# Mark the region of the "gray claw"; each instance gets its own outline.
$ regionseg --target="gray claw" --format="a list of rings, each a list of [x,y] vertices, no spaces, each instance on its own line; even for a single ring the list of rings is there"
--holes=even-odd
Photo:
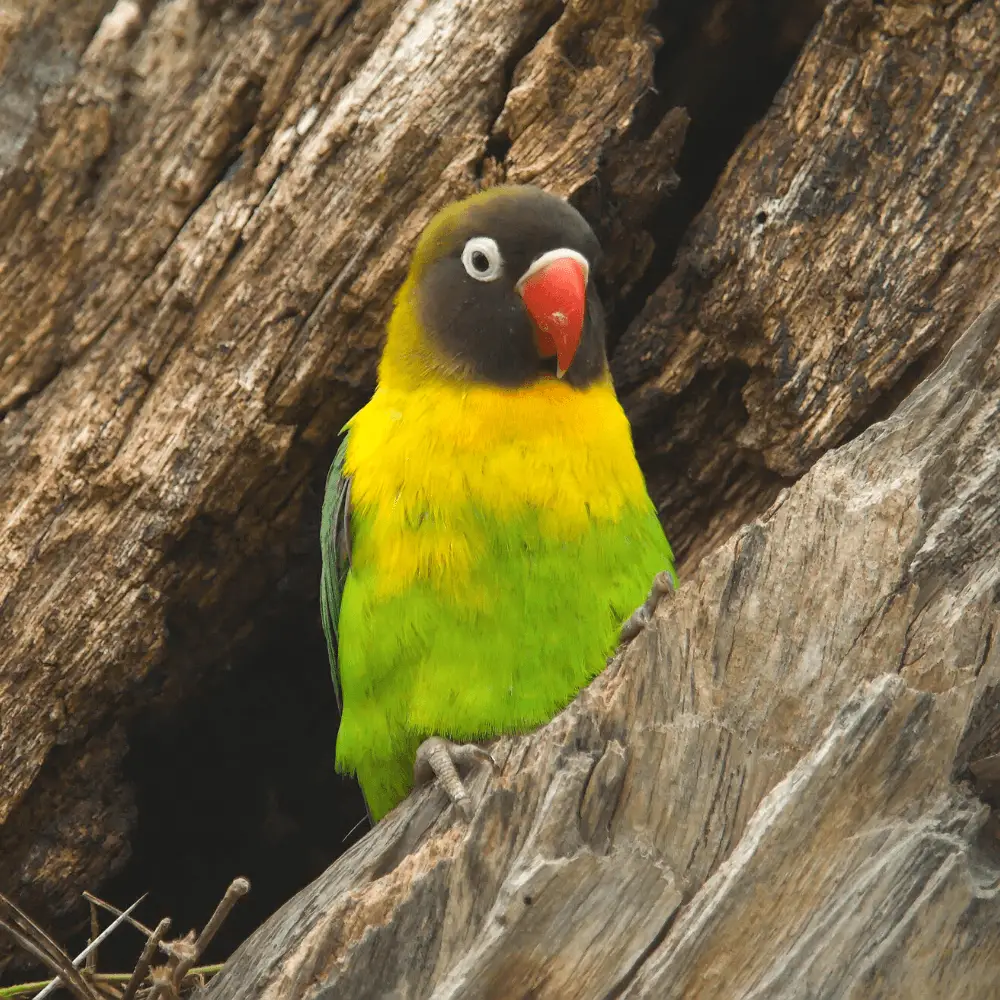
[[[661,599],[674,591],[673,579],[668,571],[661,571],[656,575],[649,593],[645,601],[629,618],[622,626],[620,632],[620,642],[624,643],[629,642],[637,636],[650,622]]]
[[[478,763],[489,763],[495,775],[499,769],[491,755],[477,744],[456,744],[441,737],[430,737],[421,743],[417,750],[414,765],[414,784],[420,786],[437,779],[455,805],[467,820],[471,820],[473,812],[472,802],[459,775],[459,770],[468,770]]]

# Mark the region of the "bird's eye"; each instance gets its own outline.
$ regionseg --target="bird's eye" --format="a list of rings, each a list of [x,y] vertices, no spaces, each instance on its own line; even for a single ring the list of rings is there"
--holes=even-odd
[[[496,280],[502,272],[502,259],[498,245],[494,240],[488,237],[475,237],[468,240],[463,249],[462,256],[462,262],[467,273],[473,278],[479,281],[488,282]]]

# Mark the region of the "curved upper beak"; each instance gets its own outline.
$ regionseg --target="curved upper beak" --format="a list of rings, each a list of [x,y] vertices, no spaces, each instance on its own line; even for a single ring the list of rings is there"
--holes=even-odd
[[[557,374],[560,378],[568,370],[579,346],[586,312],[586,292],[589,275],[589,264],[584,256],[572,249],[560,248],[546,253],[536,259],[518,281],[515,287],[534,323],[539,352],[542,357],[557,357]]]

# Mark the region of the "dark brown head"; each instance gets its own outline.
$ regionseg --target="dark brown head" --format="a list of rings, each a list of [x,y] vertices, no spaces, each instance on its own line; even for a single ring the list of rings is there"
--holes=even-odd
[[[566,202],[537,188],[508,186],[491,189],[445,208],[426,227],[415,250],[400,305],[416,319],[426,343],[419,345],[422,364],[456,376],[513,388],[555,375],[582,389],[606,373],[604,316],[590,277],[600,251],[595,235],[581,215]],[[397,317],[390,329],[390,343],[412,339],[413,331],[400,330]]]

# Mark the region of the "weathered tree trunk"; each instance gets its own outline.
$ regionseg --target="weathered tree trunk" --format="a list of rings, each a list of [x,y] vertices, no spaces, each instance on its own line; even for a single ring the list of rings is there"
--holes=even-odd
[[[819,5],[721,0],[663,11],[650,0],[361,0],[215,4],[208,0],[51,0],[6,5],[0,19],[0,886],[44,921],[122,865],[135,819],[131,787],[121,777],[126,724],[143,705],[190,699],[209,668],[239,651],[298,556],[299,528],[343,420],[370,391],[381,328],[417,231],[439,205],[485,181],[533,181],[574,198],[608,249],[602,280],[615,338],[612,363],[668,533],[689,568],[799,478],[829,449],[892,411],[982,309],[1000,274],[1000,0],[938,4],[837,0],[829,4],[774,105],[736,152],[671,264],[683,204],[700,178],[684,175],[684,135],[711,128],[714,107],[739,99],[740,68],[800,46]],[[442,822],[433,795],[382,826],[313,892],[348,922],[322,922],[311,944],[296,936],[317,914],[286,910],[288,956],[258,955],[274,977],[280,964],[304,983],[336,966],[346,984],[371,960],[405,962],[416,995],[465,962],[481,971],[512,942],[499,921],[517,924],[525,977],[566,941],[565,967],[547,966],[551,995],[582,976],[573,948],[613,983],[664,936],[669,912],[703,885],[719,895],[703,920],[750,919],[733,901],[759,864],[808,856],[804,825],[781,835],[791,816],[818,817],[868,782],[889,837],[895,808],[931,823],[928,788],[941,792],[941,838],[958,837],[947,817],[982,816],[948,785],[945,764],[882,802],[892,784],[830,764],[876,704],[893,720],[917,699],[936,748],[976,706],[975,732],[999,726],[982,689],[958,683],[980,652],[956,623],[987,620],[989,595],[960,574],[997,556],[993,535],[954,553],[931,531],[941,592],[904,574],[920,562],[919,526],[942,523],[919,490],[898,509],[898,536],[878,535],[882,506],[924,477],[942,497],[985,456],[952,457],[924,419],[911,404],[917,453],[894,486],[888,452],[871,452],[873,482],[830,513],[816,492],[857,444],[810,475],[791,495],[838,526],[809,523],[786,506],[713,555],[657,625],[658,659],[644,638],[578,707],[516,751],[540,762],[505,770],[517,793],[495,789],[469,837]],[[544,910],[499,912],[500,888],[565,870],[582,886],[613,887],[630,939],[601,944],[597,893],[572,922]],[[866,690],[827,739],[830,791],[813,795],[821,765],[806,753],[857,686],[944,640],[956,644],[950,673],[929,653],[898,679]],[[822,842],[848,874],[891,848],[859,837]],[[966,538],[990,493],[986,481],[955,497],[956,538]],[[799,760],[785,805],[742,832],[759,801]],[[557,849],[538,826],[538,849],[481,838],[524,835],[545,816],[571,839]],[[699,910],[686,902],[665,942],[676,950]],[[583,732],[550,788],[543,763]],[[587,784],[583,826],[558,804]],[[425,921],[430,900],[445,919],[403,938],[405,920]],[[810,946],[791,913],[779,942]],[[250,988],[238,962],[216,989]],[[718,779],[715,814],[691,812]],[[462,910],[474,874],[493,886]],[[709,877],[732,850],[725,892]],[[664,774],[644,762],[647,747],[662,746]],[[469,935],[486,927],[497,941],[476,951]],[[359,927],[390,922],[357,950]],[[809,907],[808,884],[781,905]],[[742,601],[743,572],[765,574]],[[858,957],[836,961],[843,976],[862,968]],[[756,855],[753,838],[789,844]],[[758,940],[746,970],[770,954]]]
[[[839,0],[831,3],[771,110],[732,157],[709,204],[688,231],[675,267],[646,303],[616,351],[613,366],[663,518],[690,553],[706,553],[813,463],[823,451],[887,412],[940,360],[946,348],[979,310],[1000,274],[1000,28],[996,3],[873,3]]]
[[[309,482],[331,459],[340,426],[370,390],[384,320],[416,234],[440,204],[473,189],[484,167],[493,122],[504,108],[513,158],[543,164],[539,179],[568,194],[597,176],[599,160],[621,149],[635,107],[650,85],[656,37],[646,18],[652,0],[552,3],[311,0],[221,5],[185,0],[143,4],[53,1],[20,8],[5,22],[3,114],[0,287],[0,567],[0,886],[41,917],[67,908],[125,858],[134,809],[119,767],[127,746],[121,725],[146,699],[189,696],[208,665],[225,660],[265,610],[290,562]],[[675,113],[641,143],[644,155],[662,154],[657,177],[667,195],[684,120]],[[508,95],[510,69],[529,50],[516,86]],[[565,62],[565,47],[574,45],[579,69]]]
[[[1000,296],[960,340],[945,363],[892,417],[826,457],[767,511],[704,561],[687,585],[662,603],[654,622],[564,713],[534,736],[499,741],[500,778],[479,772],[476,816],[467,827],[436,787],[417,792],[245,943],[205,994],[206,1000],[315,997],[568,998],[988,997],[995,994],[1000,951],[1000,843],[995,818],[962,777],[995,769],[1000,753],[1000,558]]]

